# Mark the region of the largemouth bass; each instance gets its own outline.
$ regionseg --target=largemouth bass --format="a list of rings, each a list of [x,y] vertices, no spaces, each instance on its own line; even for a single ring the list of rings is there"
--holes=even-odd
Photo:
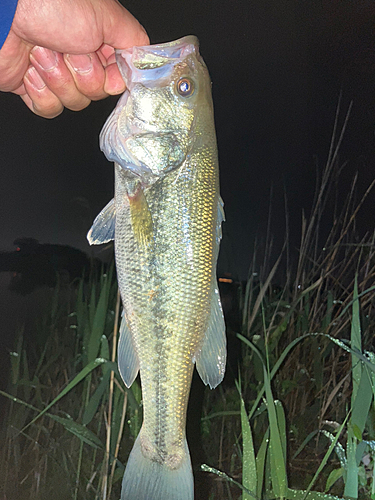
[[[140,370],[143,404],[143,423],[128,460],[122,484],[121,500],[193,500],[193,477],[185,433],[186,413],[194,363],[204,383],[214,389],[224,377],[226,358],[225,328],[216,279],[216,266],[224,214],[219,192],[218,163],[210,78],[205,64],[199,53],[197,37],[189,36],[173,42],[118,51],[115,57],[127,88],[102,130],[100,140],[101,148],[109,160],[115,161],[115,197],[96,218],[88,236],[90,244],[99,244],[114,239],[117,272],[123,307],[123,312],[118,349],[119,370],[127,387],[131,386]]]

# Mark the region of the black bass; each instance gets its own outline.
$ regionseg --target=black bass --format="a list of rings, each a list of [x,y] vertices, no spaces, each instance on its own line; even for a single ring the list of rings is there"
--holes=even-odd
[[[116,51],[117,62],[127,88],[101,132],[100,145],[107,158],[115,162],[115,197],[96,218],[88,236],[90,244],[99,244],[114,239],[117,274],[123,305],[123,314],[118,349],[119,370],[127,387],[131,386],[140,370],[143,404],[143,424],[129,457],[122,485],[121,500],[190,500],[194,499],[192,470],[185,433],[186,413],[194,363],[204,383],[214,389],[224,377],[226,358],[225,327],[216,278],[216,264],[224,216],[219,190],[218,163],[210,78],[205,64],[199,53],[197,37],[188,36],[169,43]]]

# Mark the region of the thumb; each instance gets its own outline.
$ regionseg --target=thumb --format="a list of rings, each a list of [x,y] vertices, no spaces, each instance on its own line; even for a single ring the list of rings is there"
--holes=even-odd
[[[116,49],[123,49],[138,45],[138,46],[149,45],[149,38],[144,28],[129,11],[124,8],[117,0],[109,0],[101,3],[103,26],[103,33],[104,43],[109,45]]]

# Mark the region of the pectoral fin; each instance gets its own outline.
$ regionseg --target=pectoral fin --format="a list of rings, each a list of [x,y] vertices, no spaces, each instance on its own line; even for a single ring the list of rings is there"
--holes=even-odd
[[[196,356],[196,367],[203,382],[211,388],[215,388],[222,380],[224,376],[226,363],[226,343],[225,326],[218,288],[216,287],[213,292],[211,311],[207,330],[205,334],[202,346]]]
[[[132,385],[139,371],[139,360],[132,341],[130,329],[127,325],[126,319],[123,311],[122,315],[122,319],[120,327],[120,336],[118,346],[118,364],[119,370],[125,384],[128,388]]]
[[[90,245],[96,245],[106,243],[114,239],[115,231],[116,210],[115,205],[114,199],[112,199],[103,209],[98,215],[95,219],[91,228],[87,235],[87,238]]]

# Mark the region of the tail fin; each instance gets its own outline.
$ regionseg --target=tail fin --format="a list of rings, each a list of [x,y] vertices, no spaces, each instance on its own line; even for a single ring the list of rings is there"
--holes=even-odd
[[[181,466],[177,469],[171,469],[167,465],[152,461],[144,456],[141,449],[141,444],[140,437],[138,436],[129,457],[122,484],[121,500],[194,500],[194,488],[192,471],[189,452],[186,440],[185,445],[186,454]]]

